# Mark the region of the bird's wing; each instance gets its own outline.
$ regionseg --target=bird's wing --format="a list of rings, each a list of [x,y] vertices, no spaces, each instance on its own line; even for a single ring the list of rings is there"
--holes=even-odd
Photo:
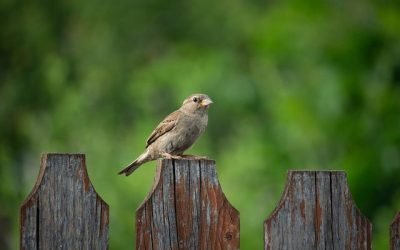
[[[158,139],[158,138],[174,128],[178,119],[180,111],[178,110],[176,111],[175,111],[166,117],[156,128],[151,134],[147,140],[146,148]]]

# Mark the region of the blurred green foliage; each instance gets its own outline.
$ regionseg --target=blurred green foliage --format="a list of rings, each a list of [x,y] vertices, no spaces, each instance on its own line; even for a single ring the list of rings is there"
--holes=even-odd
[[[221,184],[229,200],[241,213],[241,249],[262,249],[263,221],[272,211],[280,198],[288,169],[342,169],[346,171],[353,196],[359,207],[374,223],[374,249],[388,249],[388,226],[400,206],[400,8],[399,1],[245,1],[237,0],[141,1],[47,0],[27,1],[1,0],[0,5],[0,131],[0,249],[18,249],[18,217],[19,205],[35,183],[41,152],[86,152],[89,175],[97,190],[111,207],[110,249],[130,249],[134,243],[134,211],[152,187],[155,163],[148,164],[127,179],[115,173],[142,152],[146,138],[161,119],[179,106],[185,97],[196,92],[208,93],[215,102],[210,111],[209,129],[190,152],[215,158]]]

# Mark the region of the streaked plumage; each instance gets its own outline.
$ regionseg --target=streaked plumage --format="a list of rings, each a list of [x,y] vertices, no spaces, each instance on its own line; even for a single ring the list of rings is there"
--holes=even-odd
[[[207,126],[208,120],[208,111],[209,105],[213,103],[207,95],[203,94],[194,94],[185,99],[181,107],[166,117],[156,128],[151,134],[147,140],[146,149],[138,158],[121,171],[120,170],[119,174],[129,175],[144,163],[150,161],[163,157],[167,157],[169,158],[182,155],[184,151],[191,147],[198,137],[203,133]]]

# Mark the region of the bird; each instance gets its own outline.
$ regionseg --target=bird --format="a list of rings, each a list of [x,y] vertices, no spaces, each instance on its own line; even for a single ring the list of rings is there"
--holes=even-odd
[[[208,109],[213,102],[209,96],[205,94],[192,94],[184,100],[180,108],[170,114],[156,127],[148,138],[146,143],[145,150],[139,157],[118,173],[128,176],[131,174],[143,164],[147,162],[161,158],[176,159],[195,157],[187,155],[183,155],[184,151],[190,148],[201,134],[205,131],[208,123]],[[198,157],[201,159],[205,157]]]

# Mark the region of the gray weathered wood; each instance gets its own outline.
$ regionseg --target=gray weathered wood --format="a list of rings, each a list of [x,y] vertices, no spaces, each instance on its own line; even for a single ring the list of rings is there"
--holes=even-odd
[[[152,191],[137,211],[136,220],[136,249],[239,249],[239,212],[231,206],[223,193],[219,184],[215,168],[215,162],[210,160],[160,160],[157,172],[157,176]]]
[[[363,216],[354,203],[347,185],[346,174],[340,171],[289,171],[285,190],[281,199],[277,207],[264,223],[265,235],[265,249],[301,249],[305,250],[310,249],[350,249],[354,250],[371,249],[371,233],[372,227],[367,218]]]
[[[20,210],[20,221],[21,225],[20,230],[20,248],[32,250],[36,249],[108,249],[108,236],[109,210],[108,206],[95,191],[88,177],[85,162],[85,156],[81,154],[46,154],[42,156],[40,172],[33,190],[23,203]]]
[[[395,217],[390,227],[390,244],[391,250],[400,250],[400,211]]]

